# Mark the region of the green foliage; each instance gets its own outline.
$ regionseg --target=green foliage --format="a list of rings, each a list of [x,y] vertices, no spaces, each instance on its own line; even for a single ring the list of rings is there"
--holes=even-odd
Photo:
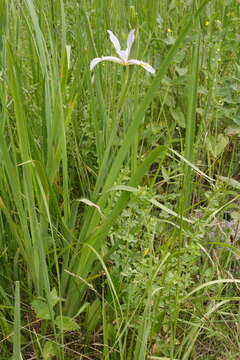
[[[49,341],[45,343],[43,350],[43,360],[50,360],[55,356],[57,355],[56,346],[55,344]]]
[[[66,316],[57,316],[55,320],[55,323],[58,328],[62,331],[72,331],[77,330],[79,329],[79,325],[72,319]]]
[[[239,1],[183,0],[145,1],[89,0],[52,1],[42,0],[3,0],[0,4],[0,155],[1,162],[0,189],[0,336],[1,358],[77,359],[81,358],[114,360],[175,359],[239,359],[238,325],[239,219],[239,70]],[[135,27],[136,33],[132,56],[152,64],[157,71],[154,77],[138,66],[123,67],[112,63],[102,63],[91,73],[88,64],[95,57],[111,53],[107,29],[119,35],[120,42],[125,43],[128,32]]]
[[[33,301],[32,301],[31,305],[33,308],[35,312],[37,317],[41,319],[50,320],[51,318],[51,313],[50,315],[49,309],[47,303],[44,302],[40,300],[35,300]]]

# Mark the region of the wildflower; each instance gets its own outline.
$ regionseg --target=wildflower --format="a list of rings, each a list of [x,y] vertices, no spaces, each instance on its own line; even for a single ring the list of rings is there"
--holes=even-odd
[[[147,71],[153,74],[155,73],[155,69],[149,64],[145,62],[139,60],[133,59],[129,59],[130,53],[135,37],[134,35],[135,29],[131,30],[128,36],[127,42],[127,46],[126,50],[121,50],[120,44],[118,39],[117,38],[112,32],[113,31],[108,30],[109,37],[111,42],[112,42],[119,57],[108,56],[104,56],[96,58],[93,59],[90,64],[90,70],[92,71],[96,65],[100,62],[105,61],[109,61],[117,63],[125,66],[132,65],[137,65],[141,66]]]
[[[149,248],[145,249],[143,252],[144,257],[145,256],[149,254]]]

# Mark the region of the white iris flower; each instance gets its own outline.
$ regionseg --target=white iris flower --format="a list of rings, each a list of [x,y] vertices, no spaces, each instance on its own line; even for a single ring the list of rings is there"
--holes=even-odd
[[[149,64],[145,62],[139,60],[133,59],[129,59],[130,54],[133,43],[135,39],[135,34],[134,36],[135,29],[131,30],[128,36],[127,42],[127,46],[126,50],[121,50],[120,44],[119,41],[116,36],[111,32],[113,31],[108,30],[109,37],[114,46],[117,53],[119,57],[108,56],[104,56],[96,58],[93,59],[90,64],[90,70],[92,71],[94,68],[99,62],[106,61],[114,62],[125,66],[132,65],[138,65],[142,66],[145,70],[153,74],[155,73],[155,69]]]

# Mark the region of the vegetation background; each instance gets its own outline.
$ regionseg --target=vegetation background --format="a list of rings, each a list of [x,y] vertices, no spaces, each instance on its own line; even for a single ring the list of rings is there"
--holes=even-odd
[[[240,358],[239,323],[239,256],[239,191],[240,83],[239,78],[240,4],[238,0],[13,0],[0,0],[0,153],[0,359],[72,359],[141,360],[145,359],[172,360],[202,359],[207,360],[236,360]],[[111,63],[101,63],[90,73],[89,62],[97,56],[116,54],[106,32],[109,28],[117,35],[123,48],[130,30],[136,28],[136,38],[131,57],[148,62],[157,70],[154,76],[137,66],[126,67]]]

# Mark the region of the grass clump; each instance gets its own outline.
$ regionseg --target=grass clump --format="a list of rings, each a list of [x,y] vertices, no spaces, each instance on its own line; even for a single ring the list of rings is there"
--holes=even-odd
[[[238,359],[239,355],[239,264],[239,143],[238,96],[239,92],[238,33],[239,4],[235,1],[170,1],[140,0],[136,1],[78,0],[51,2],[43,0],[3,0],[0,5],[0,149],[1,165],[0,188],[0,305],[0,359],[104,359],[108,360],[171,359]],[[101,63],[91,72],[89,67],[92,59],[106,54],[114,55],[107,33],[110,29],[124,45],[131,29],[137,30],[131,57],[150,63],[156,70],[154,76],[138,66],[121,66],[111,63]]]

